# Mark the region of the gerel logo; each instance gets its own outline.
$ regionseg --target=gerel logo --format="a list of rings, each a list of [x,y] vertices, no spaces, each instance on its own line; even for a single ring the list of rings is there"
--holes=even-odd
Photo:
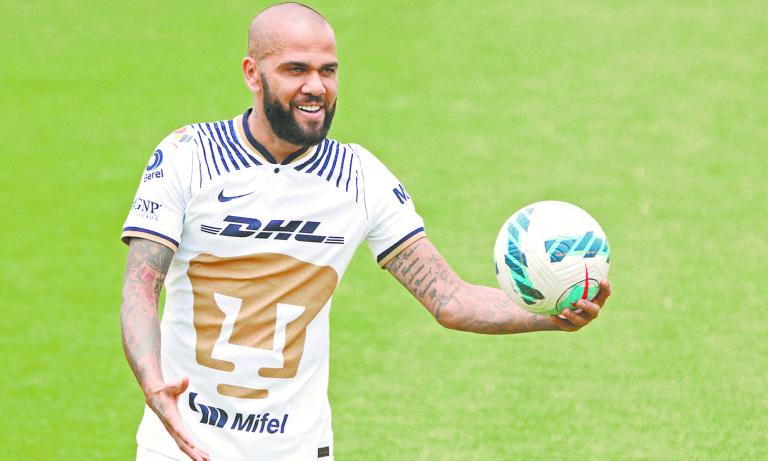
[[[316,221],[290,220],[270,220],[263,228],[260,219],[229,215],[222,221],[229,224],[224,227],[201,225],[200,228],[202,232],[226,237],[268,239],[281,240],[287,240],[292,238],[297,241],[311,243],[344,244],[344,236],[334,236],[316,235],[315,232],[322,222]]]
[[[163,160],[163,153],[161,149],[157,149],[152,155],[149,160],[146,169],[147,173],[148,172],[152,171],[160,166]]]
[[[156,178],[160,178],[164,177],[163,170],[164,169],[160,169],[152,172],[148,172],[144,174],[142,182],[146,182]]]

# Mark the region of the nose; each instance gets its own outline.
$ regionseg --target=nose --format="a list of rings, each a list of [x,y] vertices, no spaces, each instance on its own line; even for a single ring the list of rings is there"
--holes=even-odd
[[[310,94],[314,96],[321,96],[325,94],[326,90],[322,80],[318,72],[310,72],[302,88],[302,92],[306,94]]]

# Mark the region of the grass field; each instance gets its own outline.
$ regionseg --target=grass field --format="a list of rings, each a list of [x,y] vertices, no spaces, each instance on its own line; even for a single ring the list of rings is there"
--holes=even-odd
[[[331,387],[337,460],[768,460],[768,327],[764,294],[768,272],[768,8],[765,1],[489,1],[312,2],[335,25],[342,64],[340,102],[332,134],[341,141],[361,143],[377,154],[407,186],[434,242],[465,280],[495,286],[491,250],[497,229],[511,212],[532,201],[557,198],[581,205],[599,219],[611,240],[613,295],[600,319],[580,333],[489,337],[443,330],[361,247],[335,297],[332,314]],[[146,161],[158,141],[182,124],[233,117],[250,103],[239,72],[248,21],[263,5],[257,2],[28,2],[5,0],[0,3],[0,156],[2,160],[0,302],[0,460],[133,460],[135,430],[142,411],[142,397],[121,351],[118,316],[125,248],[117,238]]]

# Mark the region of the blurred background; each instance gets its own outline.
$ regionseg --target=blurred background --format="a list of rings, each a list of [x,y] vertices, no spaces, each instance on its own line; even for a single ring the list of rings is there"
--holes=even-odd
[[[310,1],[335,26],[341,63],[339,104],[331,137],[364,145],[386,163],[408,189],[433,241],[466,281],[496,286],[491,252],[497,230],[511,213],[528,203],[551,198],[575,203],[597,217],[611,240],[613,295],[599,320],[578,334],[543,333],[494,338],[445,330],[361,247],[333,301],[330,386],[337,460],[680,459],[768,459],[768,327],[763,293],[768,272],[768,3],[761,1],[485,1]],[[126,248],[118,237],[147,160],[162,137],[184,124],[232,118],[251,103],[239,72],[249,21],[268,3],[237,1],[48,2],[4,0],[0,5],[0,159],[2,265],[0,269],[0,403],[0,458],[14,460],[84,459],[132,459],[143,400],[121,350],[118,312]]]

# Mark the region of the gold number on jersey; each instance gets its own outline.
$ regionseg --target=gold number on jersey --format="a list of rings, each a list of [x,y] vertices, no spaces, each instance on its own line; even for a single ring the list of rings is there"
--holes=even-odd
[[[304,350],[307,327],[327,302],[336,286],[338,279],[336,271],[328,266],[318,266],[283,254],[263,253],[236,257],[219,257],[208,254],[201,254],[190,261],[188,275],[194,293],[193,320],[196,336],[196,360],[200,365],[227,372],[235,371],[236,363],[213,357],[214,348],[222,333],[227,316],[222,303],[240,305],[228,339],[229,344],[267,350],[282,350],[283,365],[279,368],[261,367],[258,375],[267,378],[291,378],[296,375]],[[216,389],[220,394],[233,397],[258,399],[268,397],[268,390],[220,383]],[[281,349],[275,339],[283,344]],[[279,312],[283,312],[281,324]]]

